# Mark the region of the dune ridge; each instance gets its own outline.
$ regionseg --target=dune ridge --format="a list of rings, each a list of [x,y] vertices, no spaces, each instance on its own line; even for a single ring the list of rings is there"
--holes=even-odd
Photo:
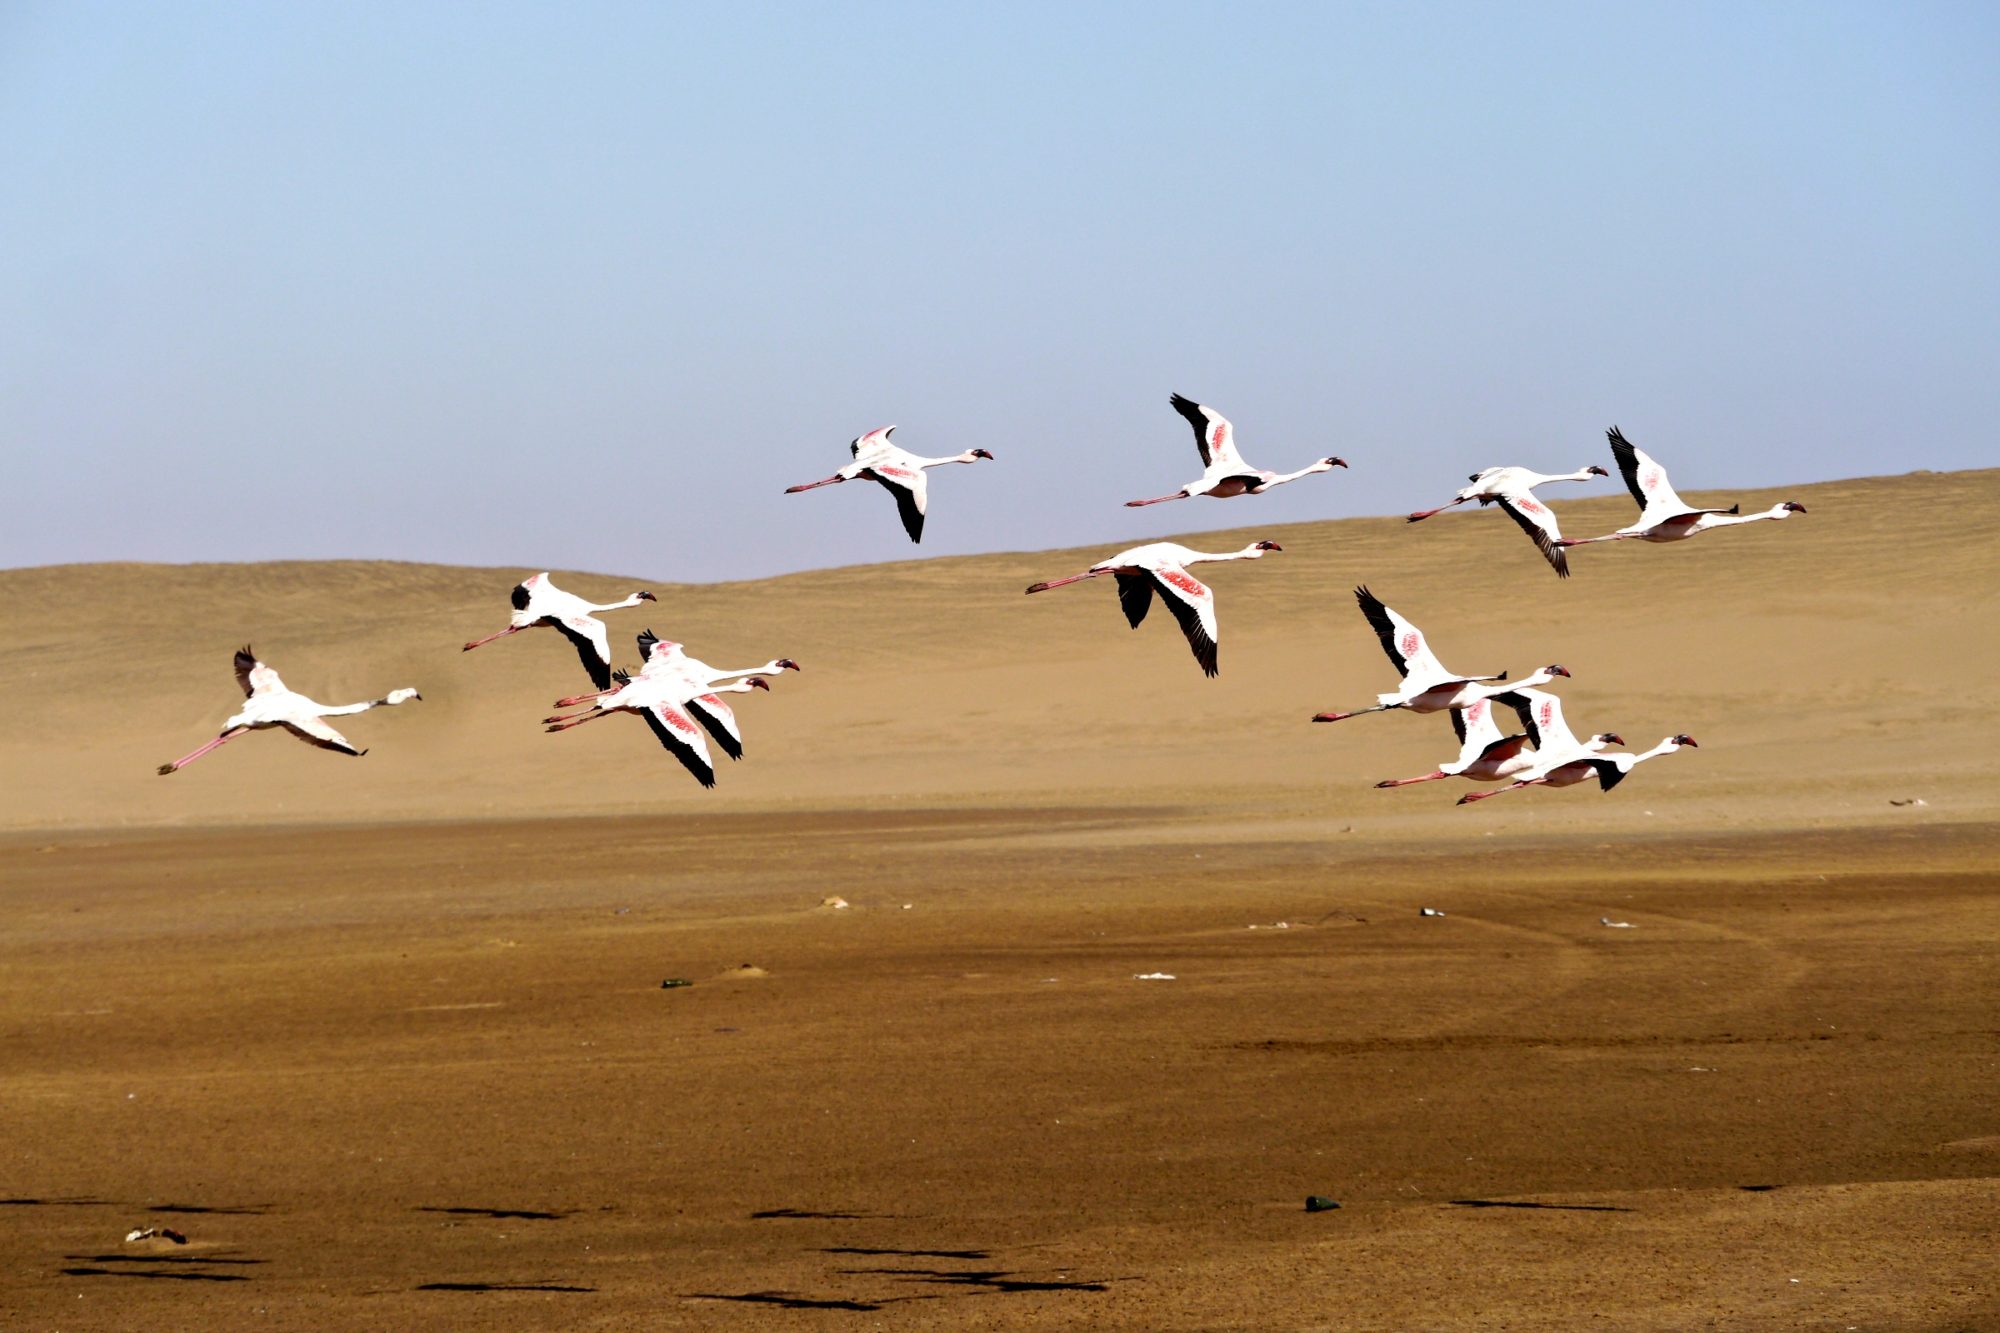
[[[824,808],[855,804],[1176,803],[1446,837],[1509,822],[1551,829],[1631,826],[1643,816],[1803,824],[1889,816],[1889,798],[1923,797],[1929,817],[1984,817],[2000,794],[1994,761],[1964,712],[1963,673],[1982,670],[2000,600],[2000,470],[1858,479],[1727,495],[1747,509],[1791,497],[1811,513],[1662,548],[1619,543],[1572,552],[1576,578],[1555,580],[1510,523],[1492,512],[1448,513],[1415,526],[1393,517],[1223,529],[1183,538],[1209,550],[1270,536],[1287,549],[1255,566],[1213,567],[1222,623],[1221,678],[1204,682],[1166,616],[1128,631],[1108,590],[1090,584],[1024,599],[1027,582],[1083,569],[1110,547],[904,561],[713,585],[556,570],[561,583],[605,600],[650,586],[660,603],[607,616],[620,662],[637,661],[631,638],[649,626],[719,665],[794,655],[807,669],[742,706],[748,753],[704,793],[623,718],[565,736],[542,736],[537,720],[584,679],[567,644],[539,630],[462,655],[458,644],[505,624],[507,588],[533,567],[490,569],[369,561],[49,566],[0,572],[0,688],[28,703],[0,742],[0,763],[21,776],[0,828],[91,827]],[[1696,735],[1701,751],[1657,760],[1614,795],[1523,793],[1470,812],[1450,808],[1463,783],[1376,793],[1374,780],[1424,771],[1455,750],[1444,721],[1392,715],[1312,727],[1313,711],[1368,702],[1394,680],[1349,593],[1363,582],[1424,627],[1454,665],[1516,673],[1559,659],[1576,674],[1562,690],[1577,729],[1617,729],[1638,749],[1678,730]],[[352,720],[359,761],[256,735],[168,780],[151,770],[214,733],[236,702],[228,655],[247,641],[301,691],[332,702],[415,684],[426,702]],[[1590,535],[1628,521],[1630,502],[1617,495],[1558,504],[1566,532]],[[1252,500],[1201,517],[1255,518]]]

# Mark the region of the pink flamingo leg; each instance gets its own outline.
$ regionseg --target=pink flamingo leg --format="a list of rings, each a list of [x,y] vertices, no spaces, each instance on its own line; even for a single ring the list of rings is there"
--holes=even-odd
[[[1461,503],[1466,502],[1461,499],[1455,499],[1446,504],[1430,509],[1414,512],[1407,516],[1407,522],[1413,522],[1420,521]]]
[[[224,732],[187,755],[171,763],[161,765],[157,771],[159,775],[168,775],[189,764],[217,748],[228,741],[246,733],[251,728],[239,727]]]
[[[1379,704],[1368,708],[1346,712],[1331,712],[1318,714],[1313,717],[1312,722],[1334,722],[1378,711],[1385,711],[1394,706]]]
[[[1032,585],[1025,590],[1028,594],[1044,591],[1091,578],[1096,576],[1095,572],[1088,572],[1078,575],[1065,577]]]
[[[477,647],[519,631],[526,626],[509,626],[503,630],[463,645],[462,651],[469,651]]]
[[[1187,491],[1180,491],[1169,495],[1126,502],[1126,507],[1142,507],[1189,497]]]
[[[796,493],[832,484],[837,484],[848,479],[837,475],[818,481],[786,487],[785,494]]]
[[[553,720],[553,724],[546,727],[548,732],[556,732],[572,728],[586,722],[608,716],[616,710],[606,710],[600,709],[558,720]]]
[[[1546,779],[1519,780],[1505,787],[1494,790],[1469,793],[1461,797],[1457,803],[1461,805],[1522,789],[1526,787],[1543,783]]]
[[[1407,779],[1381,781],[1374,785],[1379,789],[1391,788],[1442,779],[1448,776],[1441,769],[1424,775]]]
[[[582,695],[573,696],[557,700],[554,706],[560,708],[571,707],[604,697],[614,692],[614,690],[609,689]]]

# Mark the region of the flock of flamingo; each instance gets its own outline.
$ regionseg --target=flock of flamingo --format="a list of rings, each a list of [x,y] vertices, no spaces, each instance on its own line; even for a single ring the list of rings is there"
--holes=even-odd
[[[1578,741],[1563,719],[1560,699],[1538,687],[1571,673],[1551,663],[1510,684],[1505,673],[1463,676],[1445,668],[1415,625],[1363,587],[1354,590],[1360,610],[1401,677],[1401,686],[1363,709],[1317,714],[1312,721],[1328,723],[1389,709],[1448,714],[1460,746],[1456,759],[1420,776],[1378,782],[1383,789],[1454,777],[1503,787],[1463,795],[1459,805],[1534,786],[1568,787],[1594,778],[1608,792],[1642,762],[1696,743],[1688,734],[1675,735],[1640,753],[1612,751],[1624,738],[1609,731]],[[790,657],[723,671],[687,654],[683,645],[645,631],[636,637],[642,663],[636,672],[614,671],[608,631],[597,615],[657,600],[644,589],[602,606],[558,589],[542,571],[514,586],[508,626],[462,646],[467,651],[534,627],[552,627],[572,642],[596,690],[559,699],[545,729],[557,733],[622,711],[640,716],[661,743],[705,788],[716,785],[708,738],[733,760],[743,755],[741,728],[721,695],[769,688],[769,678],[801,669]],[[1569,577],[1567,548],[1608,541],[1672,542],[1718,528],[1806,512],[1790,501],[1755,513],[1690,506],[1675,493],[1663,468],[1613,427],[1608,432],[1611,453],[1640,512],[1636,522],[1600,537],[1564,538],[1552,510],[1533,494],[1541,485],[1610,475],[1595,464],[1563,475],[1516,467],[1488,467],[1443,505],[1409,514],[1412,524],[1459,504],[1496,505],[1524,530],[1559,577]],[[1256,541],[1236,552],[1208,553],[1170,542],[1146,543],[1111,556],[1080,573],[1032,584],[1029,594],[1108,575],[1114,577],[1122,611],[1132,628],[1141,625],[1157,595],[1177,622],[1205,675],[1217,676],[1219,632],[1213,591],[1186,571],[1198,563],[1257,559],[1283,549],[1274,541]],[[395,689],[379,699],[330,707],[295,692],[247,646],[235,653],[234,670],[246,701],[213,739],[157,771],[168,775],[250,731],[280,727],[316,746],[351,755],[365,754],[323,720],[422,698],[414,688]],[[1331,455],[1289,474],[1251,467],[1238,452],[1231,423],[1215,410],[1175,393],[1170,404],[1191,425],[1204,469],[1200,477],[1170,494],[1126,502],[1136,508],[1199,496],[1222,498],[1252,495],[1347,463]],[[993,459],[983,448],[934,459],[911,454],[891,442],[892,425],[857,437],[850,444],[851,461],[827,478],[787,488],[788,495],[854,480],[874,481],[892,494],[909,539],[920,542],[928,506],[926,470]],[[1503,735],[1493,706],[1502,704],[1518,717],[1523,731]]]

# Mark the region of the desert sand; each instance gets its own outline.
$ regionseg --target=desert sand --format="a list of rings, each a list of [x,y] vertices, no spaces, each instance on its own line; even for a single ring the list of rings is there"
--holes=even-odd
[[[629,718],[545,736],[551,700],[586,687],[569,645],[541,629],[463,655],[458,644],[504,625],[516,570],[373,563],[57,567],[0,572],[0,681],[14,712],[0,745],[0,1126],[0,1328],[1989,1329],[2000,1319],[2000,768],[1983,698],[2000,638],[2000,470],[1866,479],[1726,496],[1750,508],[1796,498],[1810,514],[1658,548],[1626,543],[1577,550],[1562,582],[1497,513],[1240,528],[1186,539],[1211,551],[1273,537],[1284,553],[1215,571],[1223,675],[1207,682],[1166,616],[1129,631],[1103,585],[1021,594],[1119,547],[920,561],[722,585],[673,584],[670,552],[637,553],[630,574],[555,573],[600,601],[647,586],[660,604],[608,616],[622,662],[648,624],[722,666],[793,655],[806,669],[739,703],[748,752],[704,792]],[[1459,809],[1463,782],[1374,790],[1455,755],[1445,721],[1390,713],[1315,727],[1313,711],[1369,703],[1395,676],[1350,596],[1359,582],[1415,620],[1453,666],[1519,673],[1558,660],[1572,726],[1621,731],[1635,749],[1685,730],[1701,747],[1648,763],[1616,790],[1529,791]],[[361,759],[256,734],[167,779],[152,770],[211,735],[237,704],[228,658],[245,641],[306,694],[339,702],[414,684],[425,701],[342,721]],[[1627,521],[1623,495],[1560,505],[1579,536]],[[1250,500],[1199,517],[1254,518]]]

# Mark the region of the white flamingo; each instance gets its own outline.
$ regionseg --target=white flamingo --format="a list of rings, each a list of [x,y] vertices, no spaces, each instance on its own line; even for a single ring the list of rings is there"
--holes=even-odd
[[[925,469],[955,463],[969,464],[994,458],[991,452],[976,447],[950,457],[926,458],[912,454],[890,442],[890,435],[897,427],[893,425],[863,434],[849,443],[853,461],[828,478],[785,488],[787,495],[856,479],[877,481],[894,496],[904,528],[913,542],[920,542],[925,520],[927,500]]]
[[[1568,474],[1541,474],[1522,467],[1491,467],[1469,477],[1472,485],[1457,492],[1455,498],[1441,506],[1408,514],[1407,522],[1417,522],[1464,502],[1476,501],[1482,506],[1497,503],[1528,535],[1559,575],[1568,577],[1567,561],[1559,545],[1562,536],[1552,511],[1532,493],[1540,485],[1560,481],[1584,481],[1609,475],[1604,468],[1592,465]]]
[[[422,698],[415,688],[396,689],[379,699],[341,706],[324,705],[287,688],[276,671],[258,660],[248,645],[236,652],[233,663],[236,678],[246,697],[245,706],[227,721],[217,737],[181,758],[158,767],[159,775],[169,775],[238,736],[253,730],[282,727],[310,744],[358,757],[367,752],[355,748],[343,735],[322,721],[323,717],[353,715],[381,706],[392,706]]]
[[[1236,448],[1232,424],[1214,410],[1177,393],[1170,397],[1171,406],[1188,421],[1194,432],[1204,471],[1201,477],[1173,493],[1163,496],[1126,502],[1127,507],[1140,507],[1201,495],[1222,499],[1245,494],[1261,494],[1274,487],[1316,473],[1349,466],[1338,456],[1329,456],[1293,473],[1281,474],[1248,466]]]
[[[682,644],[658,638],[649,628],[636,638],[644,662],[636,679],[677,676],[694,690],[685,701],[685,708],[698,720],[733,761],[742,757],[742,736],[732,711],[717,695],[715,686],[732,679],[779,675],[784,670],[802,671],[798,662],[788,658],[773,659],[758,667],[723,671],[686,654]],[[615,689],[568,697],[555,702],[558,708],[587,704],[613,693]],[[578,719],[582,714],[546,717],[545,722],[554,723]]]
[[[514,609],[508,628],[463,645],[462,651],[468,651],[495,640],[542,624],[556,629],[575,646],[582,664],[600,690],[611,686],[611,656],[606,628],[593,613],[626,608],[643,602],[657,600],[652,592],[640,590],[615,603],[596,605],[554,586],[545,570],[526,578],[512,590],[511,598]]]
[[[1642,509],[1637,522],[1609,534],[1589,538],[1556,540],[1559,549],[1592,543],[1636,538],[1651,542],[1679,541],[1711,529],[1771,519],[1785,519],[1793,513],[1806,513],[1805,506],[1789,501],[1773,505],[1770,509],[1746,515],[1739,513],[1740,505],[1724,509],[1700,509],[1689,506],[1675,492],[1663,467],[1625,439],[1616,425],[1607,432],[1610,446],[1630,493]]]
[[[1503,736],[1493,718],[1493,704],[1507,702],[1518,694],[1554,701],[1554,696],[1531,690],[1520,690],[1489,700],[1479,699],[1462,709],[1449,710],[1450,719],[1462,746],[1458,760],[1416,777],[1376,782],[1376,788],[1392,788],[1451,777],[1462,777],[1475,782],[1489,783],[1507,780],[1531,769],[1538,755],[1530,747],[1533,737],[1527,732]],[[1594,736],[1587,746],[1595,751],[1623,740],[1613,732]]]
[[[659,741],[706,789],[715,787],[714,765],[689,701],[699,693],[717,694],[770,688],[762,677],[750,677],[705,689],[675,672],[662,672],[652,677],[634,676],[621,671],[613,674],[618,686],[594,707],[579,714],[551,719],[545,730],[556,733],[622,711],[635,713],[644,718]],[[727,734],[734,734],[732,715]],[[735,754],[741,755],[739,736]]]
[[[1333,722],[1373,712],[1401,709],[1427,713],[1467,707],[1474,702],[1572,674],[1559,664],[1546,665],[1514,685],[1485,683],[1506,681],[1507,672],[1491,675],[1458,675],[1447,670],[1432,653],[1421,631],[1362,586],[1354,590],[1362,613],[1376,633],[1390,659],[1404,679],[1399,691],[1379,695],[1375,706],[1350,711],[1319,713],[1312,721]]]
[[[1283,549],[1273,541],[1257,541],[1234,553],[1205,553],[1171,542],[1150,543],[1121,552],[1077,575],[1036,583],[1025,589],[1030,594],[1109,574],[1115,576],[1121,606],[1130,625],[1135,628],[1144,620],[1157,590],[1165,606],[1178,622],[1198,663],[1209,677],[1216,677],[1219,633],[1213,591],[1185,571],[1188,564],[1254,559]]]
[[[1460,805],[1536,785],[1563,787],[1574,785],[1594,776],[1599,780],[1601,789],[1608,792],[1620,782],[1641,762],[1685,747],[1700,748],[1691,736],[1682,734],[1666,738],[1652,749],[1639,753],[1574,754],[1568,758],[1532,770],[1509,786],[1489,791],[1467,793],[1458,800]]]

